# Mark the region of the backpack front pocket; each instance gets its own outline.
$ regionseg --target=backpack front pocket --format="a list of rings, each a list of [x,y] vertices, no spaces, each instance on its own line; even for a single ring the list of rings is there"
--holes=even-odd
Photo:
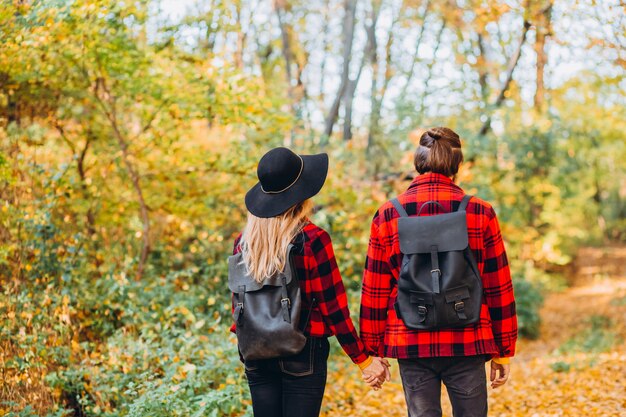
[[[449,289],[445,291],[446,313],[449,324],[467,322],[469,318],[473,316],[474,311],[474,307],[471,302],[469,287],[465,286],[461,286],[455,288]]]
[[[432,293],[412,290],[407,291],[399,290],[397,300],[394,306],[398,315],[403,321],[408,328],[415,329],[428,329],[434,325],[435,313],[435,305]]]

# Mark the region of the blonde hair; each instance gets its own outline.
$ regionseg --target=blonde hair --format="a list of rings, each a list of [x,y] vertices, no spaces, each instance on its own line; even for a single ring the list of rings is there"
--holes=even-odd
[[[290,208],[290,209],[278,216],[269,218],[260,218],[248,213],[247,223],[243,231],[240,245],[245,266],[249,275],[253,277],[256,281],[260,282],[284,270],[286,262],[287,248],[297,234],[301,232],[305,224],[305,220],[312,210],[313,206],[312,202],[308,199]]]

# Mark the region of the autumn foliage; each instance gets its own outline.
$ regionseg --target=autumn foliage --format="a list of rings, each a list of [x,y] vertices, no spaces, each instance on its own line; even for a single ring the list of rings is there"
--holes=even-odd
[[[314,221],[330,232],[355,315],[371,217],[379,205],[408,186],[417,128],[448,125],[461,134],[466,159],[457,179],[464,189],[493,203],[500,219],[514,275],[523,340],[510,384],[490,397],[494,416],[616,416],[625,413],[625,304],[623,243],[626,239],[626,128],[622,7],[615,2],[464,2],[348,0],[258,2],[246,0],[197,2],[179,17],[170,17],[173,2],[93,0],[12,0],[0,2],[0,416],[251,416],[249,395],[229,326],[230,308],[225,259],[246,217],[242,196],[255,181],[256,161],[270,147],[285,145],[302,152],[329,152],[331,164],[328,182],[316,201]],[[367,391],[357,372],[335,345],[324,408],[324,416],[405,415],[404,404],[396,368],[393,382],[377,393]],[[586,29],[576,36],[569,26]]]

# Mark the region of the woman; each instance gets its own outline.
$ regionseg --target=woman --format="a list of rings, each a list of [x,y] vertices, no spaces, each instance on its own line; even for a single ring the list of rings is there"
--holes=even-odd
[[[419,174],[404,193],[381,206],[373,218],[362,289],[360,325],[361,336],[368,349],[380,355],[397,359],[410,417],[441,417],[441,384],[445,383],[455,416],[487,416],[487,391],[485,361],[491,359],[490,381],[493,389],[506,384],[510,371],[509,359],[514,356],[517,336],[515,301],[508,262],[496,214],[490,204],[479,198],[469,196],[453,182],[463,158],[460,137],[448,127],[431,128],[422,134],[414,159],[414,167]],[[442,228],[437,235],[421,233],[420,245],[429,249],[421,252],[420,265],[427,273],[420,276],[411,275],[419,268],[408,262],[405,267],[400,241],[405,235],[407,223],[399,230],[399,218],[434,215],[449,220],[456,210],[463,212],[466,229],[456,243],[454,250],[470,249],[462,261],[452,264],[439,250],[442,244],[450,245],[443,231],[450,233],[450,229]],[[425,323],[437,317],[438,312],[451,313],[452,320],[468,318],[464,313],[479,312],[478,321],[459,326],[434,326],[430,328],[408,327],[398,295],[417,280],[423,291],[412,291],[411,303],[420,309],[421,320]],[[467,296],[461,296],[468,286],[445,287],[455,280],[453,271],[463,271],[463,267],[471,267],[481,280],[483,297],[476,306]],[[441,295],[445,296],[445,303],[439,302]],[[475,261],[472,265],[470,253]]]
[[[303,332],[307,339],[306,344],[300,353],[289,357],[244,361],[255,417],[314,417],[319,415],[327,376],[328,336],[336,336],[344,351],[362,369],[364,378],[375,388],[379,388],[383,380],[388,377],[387,361],[370,358],[356,332],[348,311],[346,294],[337,265],[329,234],[308,219],[312,206],[310,199],[320,191],[326,179],[328,168],[327,154],[309,155],[298,155],[286,148],[276,148],[265,154],[259,163],[257,172],[259,181],[246,195],[245,203],[249,212],[246,226],[235,242],[234,253],[242,252],[242,257],[249,276],[259,283],[285,270],[288,246],[292,244],[293,261],[301,289],[302,307],[302,318],[310,317]]]

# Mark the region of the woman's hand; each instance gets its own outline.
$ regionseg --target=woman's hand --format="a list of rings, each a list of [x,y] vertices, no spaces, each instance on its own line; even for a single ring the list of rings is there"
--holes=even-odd
[[[389,368],[391,365],[387,360],[383,358],[373,357],[372,363],[362,371],[363,380],[375,390],[379,390],[382,386],[385,381],[390,381],[390,373]]]

